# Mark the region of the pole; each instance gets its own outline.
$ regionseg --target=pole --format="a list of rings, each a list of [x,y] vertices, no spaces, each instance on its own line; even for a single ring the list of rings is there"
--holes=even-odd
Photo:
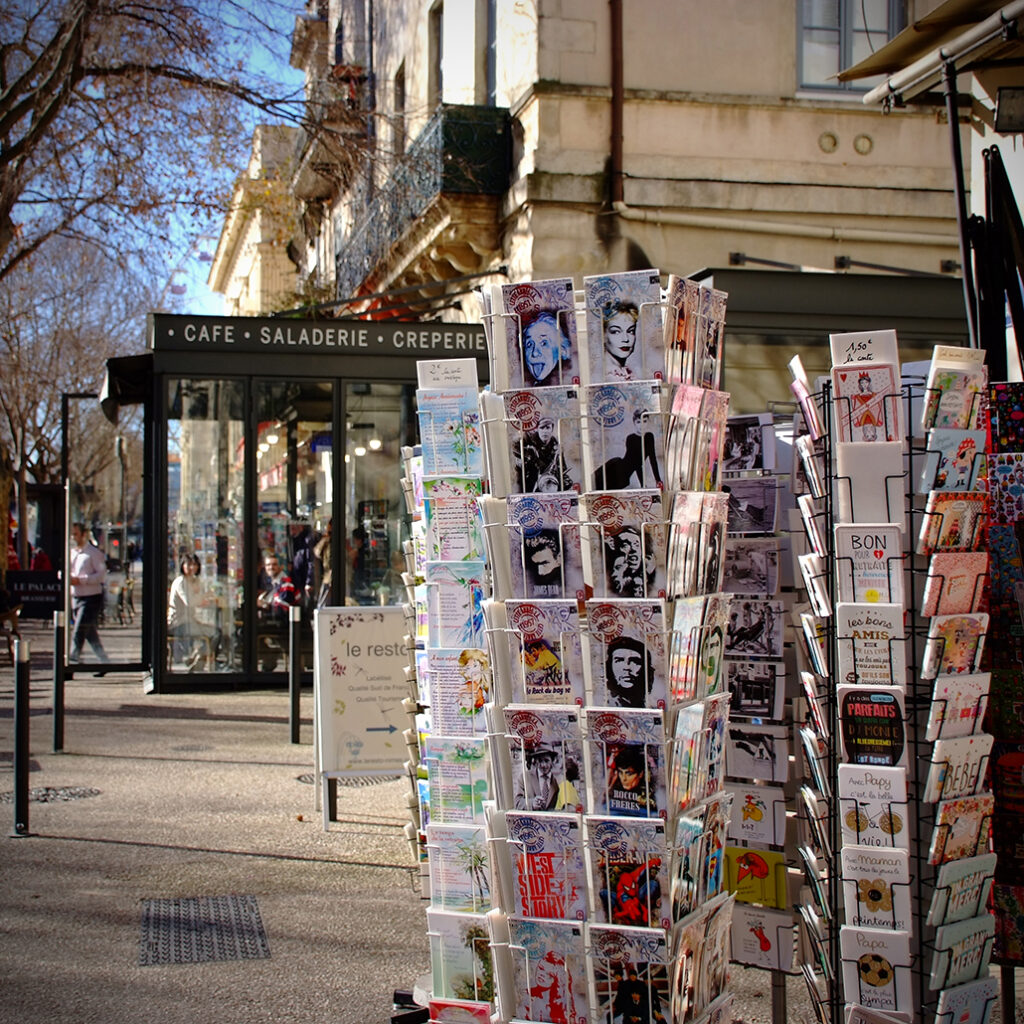
[[[53,637],[53,752],[62,752],[64,745],[64,695],[65,677],[64,673],[65,631],[65,612],[56,610],[53,615],[54,632]]]
[[[968,227],[968,215],[958,114],[956,69],[952,61],[946,61],[942,70],[947,116],[949,125],[954,176],[956,210],[959,242],[959,250],[970,347],[976,348],[980,347],[978,324],[978,314],[973,276],[973,264]]]
[[[24,837],[29,835],[29,787],[30,739],[30,642],[19,638],[15,643],[15,693],[14,714],[15,718],[14,749],[14,837]]]
[[[300,636],[302,608],[294,604],[289,610],[289,721],[291,742],[297,745],[300,741],[300,726],[301,722],[300,709],[301,685],[301,640]]]

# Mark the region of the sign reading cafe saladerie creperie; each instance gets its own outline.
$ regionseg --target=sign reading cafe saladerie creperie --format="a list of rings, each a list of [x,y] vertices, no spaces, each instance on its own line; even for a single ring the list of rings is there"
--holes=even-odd
[[[486,345],[483,328],[474,324],[429,323],[381,323],[369,321],[322,320],[318,321],[247,317],[224,317],[152,314],[149,327],[149,346],[153,351],[244,352],[374,355],[486,356]]]

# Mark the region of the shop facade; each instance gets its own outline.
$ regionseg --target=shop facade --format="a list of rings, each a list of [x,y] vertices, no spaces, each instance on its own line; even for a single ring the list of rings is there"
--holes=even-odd
[[[103,408],[112,417],[121,405],[144,405],[145,492],[142,619],[143,661],[150,667],[153,691],[281,682],[288,670],[289,612],[261,601],[274,563],[293,580],[305,669],[311,665],[313,612],[319,604],[390,604],[402,602],[402,544],[408,535],[408,518],[398,476],[401,447],[416,444],[416,361],[427,358],[470,357],[480,359],[480,379],[486,379],[485,343],[481,326],[453,324],[408,324],[157,315],[150,317],[147,355],[110,360]],[[172,584],[193,557],[199,566],[186,628],[167,619]]]

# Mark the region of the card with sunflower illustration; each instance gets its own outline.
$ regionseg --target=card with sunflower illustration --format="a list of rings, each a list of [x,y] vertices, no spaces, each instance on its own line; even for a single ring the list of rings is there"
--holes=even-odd
[[[846,922],[851,925],[875,927],[901,930],[910,928],[911,916],[909,854],[907,850],[848,846],[841,849],[841,860]]]

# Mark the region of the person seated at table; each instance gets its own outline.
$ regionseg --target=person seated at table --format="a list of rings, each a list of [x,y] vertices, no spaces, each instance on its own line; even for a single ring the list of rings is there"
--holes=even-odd
[[[168,634],[175,641],[172,649],[183,654],[187,671],[195,671],[205,657],[209,668],[218,644],[219,632],[216,627],[199,619],[198,614],[201,609],[206,607],[211,603],[202,593],[198,578],[201,571],[201,564],[194,554],[185,554],[180,561],[180,574],[173,580],[169,591],[167,616]]]
[[[277,554],[269,550],[264,553],[263,573],[261,579],[261,590],[257,598],[257,607],[260,621],[259,634],[259,656],[262,670],[268,673],[275,670],[281,653],[284,649],[290,607],[299,603],[301,595],[289,576],[282,570]]]

